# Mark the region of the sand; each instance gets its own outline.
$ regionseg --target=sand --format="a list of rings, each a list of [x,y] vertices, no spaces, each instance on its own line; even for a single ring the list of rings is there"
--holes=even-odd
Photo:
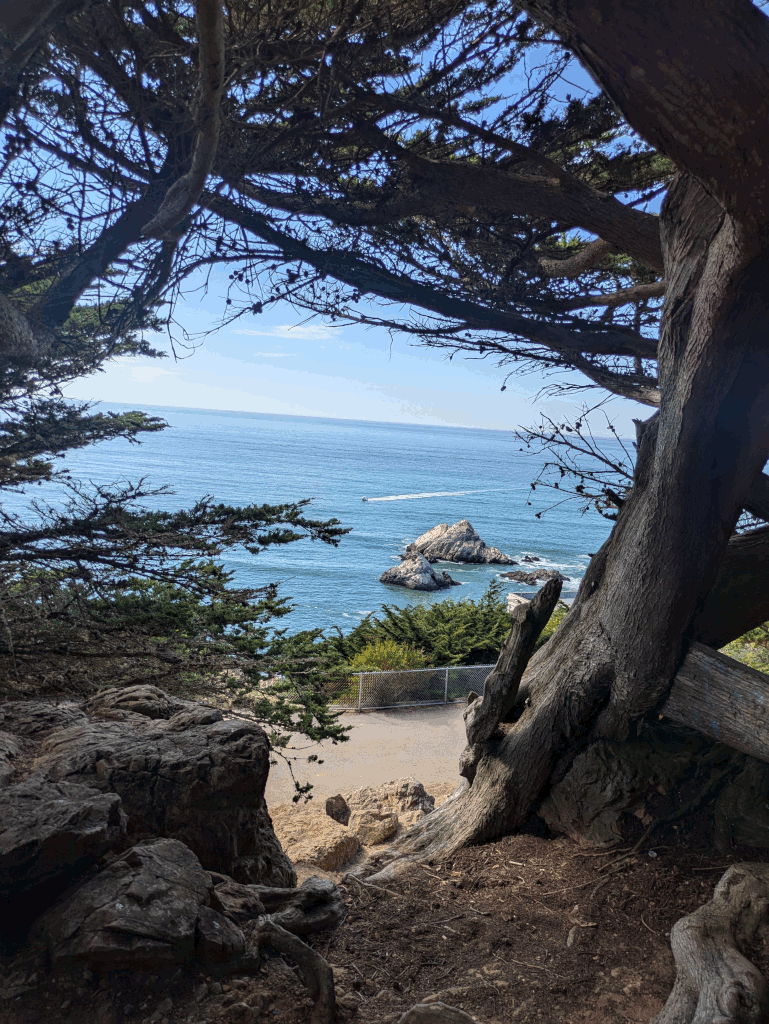
[[[302,759],[295,763],[294,770],[299,781],[313,783],[313,800],[324,800],[327,796],[356,789],[366,785],[377,786],[394,779],[412,776],[424,784],[429,793],[431,784],[459,783],[458,760],[466,741],[462,711],[465,704],[345,714],[340,721],[352,727],[349,741],[333,745],[328,741],[318,744],[296,742],[301,749],[292,751]],[[277,758],[278,764],[271,768],[266,790],[268,807],[289,802],[295,792],[288,769],[281,759]],[[325,763],[307,763],[306,757],[316,753]]]

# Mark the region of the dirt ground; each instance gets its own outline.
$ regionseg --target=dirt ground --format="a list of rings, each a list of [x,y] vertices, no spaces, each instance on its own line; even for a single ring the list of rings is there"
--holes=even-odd
[[[675,977],[668,936],[674,921],[707,901],[728,863],[761,859],[753,849],[725,857],[712,850],[707,807],[699,817],[660,832],[628,859],[619,860],[643,832],[639,821],[628,817],[625,842],[609,852],[584,851],[568,839],[530,832],[462,851],[446,862],[418,866],[378,889],[344,875],[334,876],[346,896],[348,915],[340,929],[312,941],[336,971],[339,1022],[394,1024],[415,1002],[439,1000],[466,1010],[480,1024],[646,1024],[663,1006]],[[79,970],[42,980],[38,989],[0,1005],[1,1024],[213,1024],[220,1021],[308,1024],[312,1007],[294,967],[279,956],[266,957],[257,976],[226,978],[177,969],[148,975],[114,973],[101,976]],[[747,951],[763,974],[769,972],[769,950],[763,946]],[[320,871],[301,867],[300,878]]]
[[[392,779],[413,776],[427,787],[457,778],[459,756],[467,743],[462,715],[465,704],[452,705],[394,709],[386,711],[344,714],[340,722],[352,727],[348,741],[334,745],[327,740],[320,744],[302,744],[294,770],[299,782],[312,782],[314,800],[320,802],[330,795],[347,792],[366,786],[377,786]],[[271,769],[265,796],[269,807],[290,802],[295,791],[286,763],[279,758]],[[305,761],[309,755],[317,755],[323,763]]]

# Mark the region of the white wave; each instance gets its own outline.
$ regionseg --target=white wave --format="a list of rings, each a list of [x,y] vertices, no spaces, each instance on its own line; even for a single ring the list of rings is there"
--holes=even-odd
[[[425,492],[406,494],[402,494],[367,498],[367,502],[377,502],[420,499],[437,497],[460,496],[481,493],[488,493],[492,491],[511,490],[515,488],[490,488],[492,489],[469,490],[454,492]]]

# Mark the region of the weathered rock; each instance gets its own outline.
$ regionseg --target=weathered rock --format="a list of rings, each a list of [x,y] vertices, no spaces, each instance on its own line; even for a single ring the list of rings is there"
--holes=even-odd
[[[466,518],[452,525],[442,523],[423,534],[406,548],[406,554],[422,554],[430,561],[440,560],[457,562],[510,565],[518,564],[512,559],[497,548],[488,546],[480,537]]]
[[[385,571],[380,577],[380,582],[405,587],[409,589],[423,591],[433,591],[461,584],[454,580],[445,572],[438,572],[434,570],[428,560],[419,553],[407,553],[400,564]]]
[[[62,890],[121,840],[126,830],[126,816],[120,808],[121,798],[113,793],[102,793],[92,787],[70,783],[52,783],[33,778],[0,791],[0,899],[7,900],[29,892],[44,882],[60,877]]]
[[[215,923],[233,939],[235,925],[208,908],[212,887],[211,878],[191,851],[179,841],[164,839],[145,846],[135,846],[109,864],[39,920],[37,930],[47,945],[52,963],[59,964],[79,962],[95,967],[155,967],[159,964],[180,962],[194,955],[197,941],[208,942]],[[199,923],[202,908],[209,910],[201,927]]]
[[[147,684],[142,684],[131,687],[113,688],[99,693],[82,707],[85,712],[103,714],[110,711],[123,711],[153,719],[170,719],[175,713],[187,710],[188,703],[172,697],[157,687]]]
[[[395,814],[402,825],[409,826],[434,809],[435,803],[434,798],[427,793],[423,785],[412,777],[390,781],[379,787],[363,787],[351,793],[346,794],[345,798],[353,814],[361,815],[367,812],[381,816]]]
[[[245,949],[245,939],[243,934],[233,922],[217,911],[207,906],[200,906],[198,912],[195,937],[196,954],[205,962],[224,962],[243,953]]]
[[[40,701],[14,701],[0,705],[0,728],[12,734],[29,739],[36,739],[54,729],[63,727],[86,720],[84,712],[74,704],[53,704]]]
[[[507,612],[512,613],[516,607],[518,607],[523,604],[528,604],[530,600],[520,595],[511,593],[507,595]]]
[[[474,1018],[462,1010],[445,1004],[440,1001],[428,1004],[421,1003],[414,1006],[401,1017],[398,1024],[475,1024]]]
[[[348,825],[350,816],[350,809],[341,793],[327,798],[325,806],[326,814],[342,825]]]
[[[539,556],[524,555],[522,559],[522,563],[535,563],[541,560]]]
[[[273,831],[264,800],[264,789],[269,769],[269,745],[264,731],[254,723],[235,719],[224,721],[219,710],[168,697],[153,686],[139,686],[120,691],[107,691],[87,703],[89,712],[43,734],[32,765],[34,776],[50,782],[83,783],[105,793],[118,794],[129,819],[129,840],[165,836],[185,842],[207,869],[220,871],[241,882],[293,885],[297,878]]]
[[[352,815],[349,824],[350,830],[356,833],[361,842],[365,846],[377,845],[386,841],[397,833],[399,820],[396,814],[367,810]]]
[[[514,580],[520,583],[531,585],[536,585],[538,581],[546,582],[552,579],[559,579],[567,582],[570,578],[563,575],[557,570],[538,569],[531,572],[527,572],[520,570],[500,574],[500,578]]]
[[[308,863],[329,871],[338,870],[352,859],[360,850],[361,844],[356,834],[327,815],[318,811],[300,810],[291,805],[273,809],[272,821],[275,833],[291,863]]]

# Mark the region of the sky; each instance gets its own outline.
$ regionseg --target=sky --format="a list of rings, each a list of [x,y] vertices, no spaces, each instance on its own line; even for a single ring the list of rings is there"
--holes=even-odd
[[[71,398],[143,406],[178,407],[505,430],[536,425],[544,414],[558,421],[577,418],[586,402],[593,404],[602,396],[596,390],[559,399],[541,397],[541,390],[556,379],[585,382],[577,373],[546,377],[541,373],[509,376],[510,367],[502,369],[489,360],[469,359],[415,345],[410,337],[358,326],[339,326],[308,318],[285,301],[219,330],[215,329],[224,311],[229,279],[225,271],[216,271],[208,278],[208,290],[190,288],[175,310],[179,336],[212,332],[192,354],[181,351],[164,360],[122,359],[107,366],[104,372],[75,381],[66,392]],[[604,407],[621,437],[635,437],[633,418],[649,418],[649,408],[616,398]],[[562,92],[594,92],[596,88],[585,71],[573,62],[561,87]],[[596,435],[608,434],[604,416],[592,418]],[[149,340],[159,349],[165,346],[153,335]]]
[[[553,380],[536,373],[508,379],[504,393],[500,390],[509,371],[484,360],[463,358],[414,345],[410,337],[358,326],[338,327],[316,318],[308,321],[305,313],[284,302],[218,330],[214,329],[226,305],[227,274],[211,277],[207,294],[190,294],[176,307],[177,336],[214,331],[192,352],[181,351],[176,359],[161,334],[149,336],[153,344],[170,352],[162,361],[145,357],[120,359],[106,366],[106,371],[73,381],[66,393],[72,398],[132,405],[210,409],[506,430],[538,423],[543,412],[557,420],[577,415],[586,399],[595,402],[594,392],[568,400],[537,397],[543,387]],[[621,436],[634,436],[632,417],[648,417],[648,409],[617,399],[607,409]]]

